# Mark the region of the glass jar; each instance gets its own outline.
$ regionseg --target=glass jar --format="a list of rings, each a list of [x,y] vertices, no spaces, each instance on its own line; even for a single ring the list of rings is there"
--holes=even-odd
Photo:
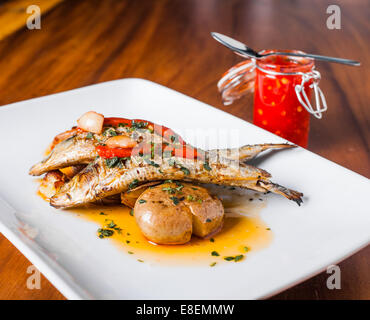
[[[249,92],[250,94],[254,89],[254,113],[253,120],[254,124],[303,147],[307,147],[309,130],[310,114],[314,114],[317,118],[321,118],[321,113],[327,109],[324,96],[318,86],[320,75],[314,68],[314,59],[290,56],[272,56],[256,60],[248,59],[228,70],[219,82],[218,86],[225,104],[229,104]],[[315,94],[316,110],[310,105],[310,96],[313,89]],[[261,53],[270,53],[276,50],[261,51]],[[288,52],[301,52],[293,50]]]

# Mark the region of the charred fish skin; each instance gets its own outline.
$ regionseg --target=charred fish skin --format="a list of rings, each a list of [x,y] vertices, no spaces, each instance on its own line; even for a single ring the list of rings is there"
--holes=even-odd
[[[188,159],[172,157],[161,162],[161,164],[154,162],[150,164],[146,163],[141,159],[137,157],[132,157],[132,159],[127,161],[123,168],[116,167],[112,168],[107,167],[104,159],[99,158],[87,167],[70,181],[63,186],[50,200],[50,204],[54,207],[59,208],[67,208],[76,206],[102,199],[109,196],[126,191],[142,183],[159,180],[181,180],[241,187],[263,192],[269,191],[281,194],[290,199],[296,201],[302,194],[288,189],[279,189],[274,184],[269,181],[270,174],[263,170],[248,165],[238,166],[236,161],[233,165],[229,163],[234,161],[228,159],[223,162],[210,163],[202,161],[196,161]]]
[[[34,176],[38,176],[50,171],[63,168],[74,165],[87,164],[91,162],[97,155],[95,144],[94,140],[90,139],[86,139],[84,136],[76,135],[65,140],[57,144],[48,156],[40,162],[36,164],[30,168],[29,174]]]

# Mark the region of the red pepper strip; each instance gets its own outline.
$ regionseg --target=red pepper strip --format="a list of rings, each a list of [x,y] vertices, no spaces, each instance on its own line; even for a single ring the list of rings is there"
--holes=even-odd
[[[204,159],[203,155],[199,153],[198,152],[196,148],[193,148],[189,146],[183,145],[182,148],[173,148],[172,153],[173,156],[181,157],[189,159]]]
[[[97,146],[96,148],[98,155],[102,157],[103,158],[108,158],[120,157],[118,158],[130,157],[132,153],[133,148],[110,148],[106,146]]]
[[[131,127],[132,123],[132,120],[123,118],[116,117],[112,117],[110,118],[106,118],[105,117],[103,126],[112,126],[116,127],[120,125],[119,124],[123,123]]]
[[[132,148],[110,148],[106,146],[96,146],[97,154],[103,158],[109,158],[118,157],[120,158],[133,156],[138,155],[151,155],[151,144],[143,144],[138,147]],[[172,146],[168,146],[163,144],[161,150],[166,152],[170,151],[172,156],[181,157],[189,159],[204,159],[203,155],[197,151],[197,149],[187,146],[181,146],[177,148]]]
[[[132,120],[124,118],[114,117],[110,117],[112,118],[105,118],[104,121],[104,126],[113,126],[117,127],[121,123],[125,124],[129,127],[133,126],[132,125],[132,122],[141,123],[146,123],[154,128],[154,131],[159,135],[172,142],[175,142],[171,140],[171,136],[174,136],[177,141],[175,141],[181,144],[186,144],[184,140],[177,134],[171,129],[167,127],[155,124],[152,122],[140,119],[134,119]]]
[[[116,127],[120,125],[120,124],[124,124],[128,126],[129,127],[131,127],[133,122],[140,123],[146,123],[149,125],[154,125],[153,123],[145,120],[139,119],[132,119],[134,120],[124,118],[116,117],[112,117],[108,118],[105,118],[104,121],[104,126],[112,126]]]

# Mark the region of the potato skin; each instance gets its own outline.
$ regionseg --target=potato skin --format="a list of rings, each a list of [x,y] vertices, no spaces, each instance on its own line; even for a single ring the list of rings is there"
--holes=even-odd
[[[175,206],[170,198],[163,193],[161,185],[160,188],[156,187],[149,189],[142,193],[136,202],[134,209],[136,222],[146,238],[158,244],[182,244],[190,241],[192,233],[192,215],[189,209],[183,205]]]
[[[221,202],[217,197],[213,197],[209,195],[207,190],[207,194],[203,195],[203,203],[189,203],[188,205],[193,215],[193,234],[199,237],[205,238],[215,234],[222,229],[224,218],[224,210],[223,206]]]
[[[158,244],[182,244],[190,241],[192,234],[201,237],[206,237],[215,234],[222,228],[224,217],[224,210],[221,201],[217,198],[210,195],[207,189],[187,183],[181,182],[175,183],[167,183],[147,189],[140,195],[135,204],[134,210],[136,222],[143,233],[148,239]],[[173,201],[174,196],[178,201]]]

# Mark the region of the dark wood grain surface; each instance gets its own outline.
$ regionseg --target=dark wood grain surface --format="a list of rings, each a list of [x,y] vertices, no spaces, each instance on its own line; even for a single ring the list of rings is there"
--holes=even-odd
[[[304,51],[359,60],[363,63],[360,69],[334,64],[318,63],[317,67],[322,75],[321,89],[325,92],[329,107],[322,120],[312,119],[310,135],[309,150],[369,178],[370,102],[370,41],[370,8],[368,0],[335,1],[342,8],[341,30],[330,30],[326,28],[326,9],[333,1],[285,0],[260,0],[256,1],[230,0],[147,0],[135,1],[103,0],[66,0],[42,16],[42,30],[22,29],[0,41],[0,105],[63,91],[109,80],[131,77],[145,78],[167,86],[247,120],[252,121],[252,109],[244,99],[228,107],[222,105],[215,85],[223,72],[241,59],[222,47],[210,37],[209,32],[216,31],[230,35],[245,41],[252,47],[258,49],[267,48],[300,49]],[[326,286],[327,273],[323,273],[274,297],[280,299],[370,299],[370,248],[367,247],[340,264],[342,272],[342,290],[329,290]],[[41,290],[30,290],[26,289],[27,267],[31,264],[4,237],[0,235],[0,299],[63,299],[62,295],[43,277]]]

